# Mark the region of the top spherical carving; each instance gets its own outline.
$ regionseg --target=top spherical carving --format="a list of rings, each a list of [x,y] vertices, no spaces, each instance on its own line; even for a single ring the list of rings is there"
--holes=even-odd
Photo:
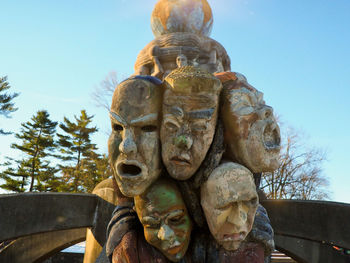
[[[206,36],[209,36],[211,32],[213,21],[212,11],[207,1],[208,0],[160,0],[155,6],[151,19],[151,24],[152,30],[155,36],[158,37],[165,34],[179,32],[188,32]]]

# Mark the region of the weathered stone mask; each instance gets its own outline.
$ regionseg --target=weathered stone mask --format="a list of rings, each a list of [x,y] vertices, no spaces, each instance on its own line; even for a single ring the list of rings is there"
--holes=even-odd
[[[113,96],[110,114],[112,125],[112,133],[109,139],[109,156],[111,164],[118,186],[123,194],[130,197],[141,194],[158,178],[161,170],[161,165],[158,120],[160,111],[162,96],[162,88],[160,80],[149,76],[136,76],[121,83],[116,89]]]
[[[181,195],[174,181],[167,179],[161,178],[148,188],[144,194],[134,197],[136,210],[139,218],[144,228],[144,232],[146,241],[158,249],[172,262],[178,262],[185,254],[189,244],[192,227],[192,223]]]
[[[195,173],[204,159],[213,139],[217,120],[219,93],[221,89],[221,82],[211,74],[198,68],[187,66],[173,71],[166,79],[166,90],[164,94],[163,105],[163,117],[161,127],[162,159],[171,177],[180,180],[187,180]]]
[[[231,159],[245,166],[255,173],[266,172],[271,172],[278,168],[279,163],[280,141],[280,131],[271,107],[266,105],[263,99],[263,94],[248,84],[246,78],[238,73],[224,72],[215,75],[223,81],[223,104],[221,110],[222,117],[225,129],[225,142],[227,146],[227,153]]]
[[[256,211],[258,204],[258,197],[252,174],[247,168],[235,163],[229,162],[221,165],[214,170],[206,182],[201,186],[201,203],[211,233],[217,242],[227,250],[237,250],[252,228]]]

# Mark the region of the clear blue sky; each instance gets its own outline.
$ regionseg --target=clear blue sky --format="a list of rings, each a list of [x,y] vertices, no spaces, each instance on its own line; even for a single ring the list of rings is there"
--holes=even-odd
[[[305,145],[321,147],[328,150],[328,161],[324,166],[324,173],[331,178],[332,200],[350,203],[349,181],[350,117],[350,77],[350,0],[209,0],[214,14],[214,24],[211,36],[225,46],[232,60],[232,70],[243,73],[252,85],[264,92],[266,102],[271,105],[286,124],[303,131]],[[0,76],[7,75],[13,90],[22,93],[15,101],[19,109],[10,121],[0,117],[0,126],[15,132],[19,131],[20,123],[26,121],[39,110],[47,109],[54,120],[62,121],[64,115],[71,118],[83,108],[95,116],[95,122],[101,132],[94,138],[101,152],[106,152],[106,144],[109,121],[106,111],[95,108],[89,95],[110,71],[116,71],[121,78],[133,74],[133,66],[139,51],[154,38],[150,28],[150,16],[156,0],[107,0],[103,1],[81,0],[40,1],[36,0],[2,0],[1,7]],[[12,151],[9,146],[14,140],[13,136],[0,136],[0,162],[5,155],[15,156],[19,153]]]

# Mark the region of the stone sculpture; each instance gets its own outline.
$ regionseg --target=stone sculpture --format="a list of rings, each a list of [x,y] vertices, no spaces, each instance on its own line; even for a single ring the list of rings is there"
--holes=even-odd
[[[150,186],[144,194],[135,197],[135,206],[138,217],[144,228],[145,239],[150,244],[157,248],[172,262],[178,262],[183,258],[187,250],[189,244],[191,231],[192,227],[192,223],[183,200],[181,194],[176,185],[176,183],[170,180],[160,179]]]
[[[207,70],[211,73],[226,71],[230,71],[230,59],[224,47],[216,41],[208,37],[187,32],[177,32],[163,35],[150,42],[139,54],[135,63],[135,75],[151,75],[163,79],[173,70],[177,68],[177,59],[179,55],[186,57],[187,65],[192,66],[197,66]]]
[[[213,22],[212,11],[207,1],[205,0],[187,0],[177,1],[161,0],[156,4],[151,17],[151,25],[153,33],[156,37],[174,32],[188,32],[205,35],[206,36],[210,35]]]
[[[221,106],[222,117],[225,129],[225,141],[227,145],[227,155],[233,160],[249,168],[253,173],[268,172],[272,172],[278,168],[278,161],[280,149],[280,131],[271,107],[266,105],[263,99],[263,94],[251,86],[243,75],[237,73],[227,72],[215,74],[217,77],[223,81],[223,102]]]
[[[108,145],[110,162],[118,188],[115,192],[117,205],[107,229],[108,240],[97,262],[129,263],[148,262],[212,263],[239,262],[260,263],[269,261],[269,256],[274,246],[273,231],[265,209],[260,204],[252,174],[276,170],[280,147],[280,132],[271,108],[264,103],[263,94],[250,85],[244,76],[230,71],[230,58],[222,45],[209,37],[213,21],[210,7],[206,0],[160,0],[153,11],[151,26],[156,37],[139,53],[135,65],[135,74],[120,84],[114,92],[110,114],[113,129]]]
[[[157,179],[161,171],[160,148],[158,126],[160,115],[162,96],[161,82],[157,79],[150,77],[141,76],[124,80],[116,89],[113,96],[110,114],[112,125],[112,133],[109,140],[109,156],[112,169],[121,192],[125,195],[131,197],[141,194]]]
[[[211,233],[219,244],[223,246],[226,250],[237,250],[244,241],[251,230],[258,205],[259,200],[253,178],[253,174],[246,168],[236,163],[229,162],[222,164],[216,168],[205,183],[201,186],[201,202],[208,224]]]
[[[187,66],[175,70],[165,78],[165,89],[163,101],[163,116],[160,133],[162,148],[162,158],[165,166],[172,177],[178,180],[187,180],[195,173],[203,161],[210,146],[214,136],[218,112],[219,96],[222,87],[220,81],[211,74],[203,70],[191,66]]]

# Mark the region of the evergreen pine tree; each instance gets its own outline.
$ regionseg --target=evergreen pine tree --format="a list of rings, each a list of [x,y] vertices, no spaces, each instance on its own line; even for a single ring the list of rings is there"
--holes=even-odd
[[[57,179],[54,175],[58,170],[51,166],[48,157],[52,156],[56,145],[54,141],[54,137],[56,130],[57,122],[50,121],[48,111],[42,110],[32,117],[30,121],[21,124],[22,127],[20,133],[15,134],[15,137],[22,142],[19,144],[12,144],[11,147],[20,150],[24,155],[23,159],[15,160],[17,164],[17,168],[13,168],[8,162],[8,168],[0,174],[0,178],[5,179],[5,184],[1,185],[1,188],[17,192],[24,192],[26,189],[30,192],[35,191],[53,191],[57,185]],[[25,187],[29,185],[29,190]]]
[[[85,110],[82,110],[79,118],[74,115],[75,121],[73,122],[65,117],[63,122],[59,126],[66,134],[57,134],[59,138],[58,144],[59,144],[61,154],[61,158],[65,164],[60,166],[63,176],[63,183],[60,187],[60,191],[71,192],[86,192],[90,190],[94,187],[94,183],[102,180],[97,168],[99,162],[103,162],[101,156],[96,152],[97,148],[96,145],[91,142],[91,135],[98,131],[98,128],[90,126],[93,116],[88,116]]]
[[[6,117],[6,118],[10,118],[9,114],[17,110],[18,109],[14,107],[14,103],[11,101],[20,94],[17,93],[9,94],[5,92],[11,87],[7,81],[7,77],[6,76],[4,77],[0,77],[0,115],[2,115]],[[7,132],[3,130],[0,125],[0,135],[7,135],[12,133],[8,132]]]

